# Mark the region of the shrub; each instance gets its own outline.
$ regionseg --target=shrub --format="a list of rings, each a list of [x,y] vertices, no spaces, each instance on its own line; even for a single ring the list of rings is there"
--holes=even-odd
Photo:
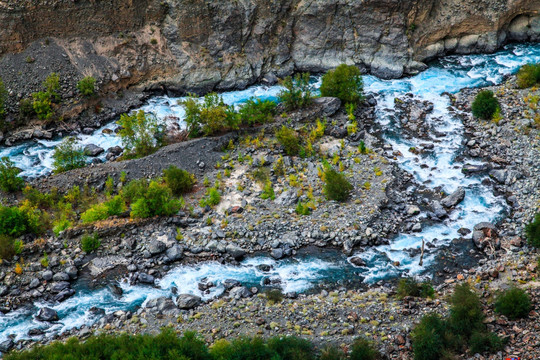
[[[121,196],[125,201],[130,203],[134,202],[145,195],[148,189],[149,184],[148,180],[143,178],[144,179],[138,179],[130,181],[129,183],[122,188]]]
[[[513,287],[498,295],[498,296],[495,302],[495,311],[513,320],[516,319],[527,317],[531,309],[531,302],[528,294],[524,290],[514,287]]]
[[[310,214],[311,212],[311,208],[305,204],[304,204],[300,201],[299,201],[296,206],[295,211],[298,215],[303,215],[305,216]]]
[[[280,144],[284,147],[286,154],[291,156],[298,155],[301,147],[298,135],[294,130],[283,125],[276,133],[276,138]]]
[[[268,348],[272,350],[280,357],[277,358],[284,360],[314,360],[315,358],[313,345],[307,340],[299,338],[292,336],[287,336],[283,337],[275,337],[268,340]]]
[[[81,214],[81,219],[83,223],[89,223],[104,220],[111,216],[116,216],[121,214],[126,211],[126,207],[124,199],[119,195],[118,195],[103,203],[99,203],[94,205],[87,210]]]
[[[517,86],[520,88],[527,88],[531,87],[540,82],[540,64],[527,64],[522,66],[519,70],[517,74]]]
[[[337,68],[326,73],[322,79],[322,83],[320,88],[321,96],[338,97],[344,104],[356,104],[364,99],[363,92],[363,80],[360,71],[356,66],[352,65],[341,64]]]
[[[398,281],[397,296],[399,298],[403,298],[406,296],[420,297],[425,298],[434,296],[434,290],[429,282],[425,282],[419,283],[413,278],[403,278]]]
[[[238,128],[238,117],[233,107],[224,103],[222,97],[215,93],[208,93],[202,102],[193,95],[178,103],[185,107],[186,114],[185,121],[187,125],[187,129],[191,137],[205,136],[209,136],[219,132],[230,130]]]
[[[53,159],[53,165],[54,173],[59,173],[83,167],[86,165],[86,157],[83,148],[77,145],[75,137],[67,137],[58,145],[52,155]]]
[[[7,235],[16,237],[26,233],[29,231],[28,220],[23,211],[16,207],[8,207],[0,206],[0,235]]]
[[[84,234],[81,239],[81,246],[82,250],[86,253],[91,253],[95,251],[100,247],[101,243],[101,242],[97,233],[93,233],[92,235],[88,234]]]
[[[37,92],[32,94],[32,107],[34,112],[40,120],[47,120],[51,118],[53,114],[52,106],[52,102],[49,93],[45,92]]]
[[[225,340],[218,342],[212,347],[211,352],[212,358],[218,360],[269,360],[274,359],[275,352],[270,349],[261,338],[257,337],[252,338],[248,337],[241,337],[230,342]]]
[[[24,180],[18,176],[20,169],[16,168],[11,160],[7,157],[2,157],[0,160],[0,189],[5,192],[15,192],[21,190],[24,184]]]
[[[275,102],[268,100],[263,100],[254,98],[250,98],[241,106],[238,113],[240,118],[241,123],[246,125],[263,124],[268,123],[272,121],[275,114],[276,106],[277,106]]]
[[[19,111],[20,117],[26,118],[31,116],[35,114],[33,106],[33,102],[32,99],[26,98],[25,99],[21,99],[19,103]]]
[[[286,110],[295,110],[306,106],[310,104],[312,100],[311,86],[309,83],[310,73],[304,73],[302,74],[298,74],[293,78],[289,76],[279,83],[285,88],[278,94],[279,101],[283,103]]]
[[[46,92],[52,100],[57,101],[59,100],[59,95],[55,92],[60,89],[59,79],[60,81],[59,74],[52,72],[46,79],[43,83],[43,87],[45,88]]]
[[[483,322],[484,316],[478,295],[473,291],[467,283],[457,285],[450,300],[451,307],[450,309],[449,324],[455,334],[460,335],[467,339],[475,332],[482,332],[485,330],[485,326]]]
[[[200,205],[201,207],[210,206],[214,206],[218,205],[221,200],[221,195],[218,189],[214,187],[208,189],[205,195],[200,201]]]
[[[445,340],[446,324],[435,312],[422,317],[421,321],[414,328],[411,334],[413,351],[415,360],[439,360],[443,358],[447,352],[445,348]]]
[[[278,303],[282,302],[283,298],[283,294],[281,290],[279,289],[271,289],[267,291],[266,291],[265,295],[266,295],[267,300],[273,303]]]
[[[145,194],[134,202],[131,206],[131,217],[136,218],[146,218],[154,216],[170,216],[176,213],[181,208],[181,202],[178,200],[173,198],[171,190],[165,185],[155,181],[151,181]]]
[[[5,115],[5,104],[8,94],[8,93],[1,78],[0,79],[0,121],[2,121],[4,119]]]
[[[26,232],[31,233],[38,234],[42,233],[45,229],[47,220],[47,214],[38,209],[36,205],[33,205],[29,200],[25,200],[20,203],[18,209],[23,215],[25,219],[26,223]]]
[[[380,353],[376,350],[370,342],[363,338],[359,338],[354,341],[351,347],[351,353],[349,359],[352,360],[375,360],[381,357]]]
[[[264,186],[263,189],[261,196],[262,199],[269,199],[274,200],[275,198],[275,193],[271,182],[269,181],[267,181]]]
[[[94,77],[88,76],[80,80],[77,84],[77,88],[83,96],[88,97],[92,97],[95,93],[95,83],[96,81]]]
[[[345,353],[340,349],[334,346],[327,346],[321,350],[321,353],[319,357],[319,360],[347,360],[347,357]]]
[[[346,201],[349,197],[353,187],[343,174],[338,172],[328,165],[325,169],[323,177],[324,179],[324,187],[323,189],[326,196],[329,200]]]
[[[159,125],[156,117],[152,114],[147,114],[142,110],[128,114],[122,114],[117,123],[121,128],[118,133],[121,139],[127,155],[126,156],[130,158],[138,158],[146,156],[152,153],[162,145],[162,126]]]
[[[540,248],[540,213],[536,213],[534,220],[525,227],[525,232],[529,245],[534,246],[532,247]]]
[[[66,217],[61,217],[60,219],[56,220],[53,224],[53,232],[57,237],[63,231],[69,228],[72,224]]]
[[[194,176],[188,172],[175,166],[171,165],[169,168],[163,171],[164,178],[165,182],[175,195],[180,195],[191,191],[196,181]]]
[[[477,332],[471,335],[470,342],[470,350],[472,354],[489,352],[493,352],[503,350],[503,342],[496,334],[492,333]]]
[[[491,120],[499,107],[499,102],[495,97],[492,91],[488,90],[484,90],[479,92],[473,102],[471,107],[473,115],[478,118],[486,120]]]
[[[0,259],[5,260],[10,260],[16,253],[16,251],[13,238],[7,235],[0,235]]]

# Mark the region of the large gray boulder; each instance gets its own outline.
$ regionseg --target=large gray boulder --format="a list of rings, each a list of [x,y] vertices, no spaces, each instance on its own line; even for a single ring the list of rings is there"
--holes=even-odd
[[[93,144],[88,144],[90,145],[86,145],[84,149],[84,153],[88,156],[93,157],[95,157],[99,155],[104,152],[104,149],[98,146]]]
[[[179,245],[173,245],[171,248],[167,249],[166,254],[166,255],[169,260],[169,261],[173,262],[181,259],[183,255],[183,248]]]
[[[188,310],[193,308],[197,306],[201,303],[201,298],[198,296],[190,294],[179,294],[176,300],[178,308],[185,310]]]
[[[167,250],[167,246],[162,242],[158,240],[153,240],[148,244],[147,249],[152,255],[156,255],[161,253]]]
[[[448,196],[442,199],[441,203],[444,207],[449,208],[453,207],[460,203],[465,197],[465,190],[463,187],[459,187],[458,189]]]
[[[37,319],[43,321],[50,322],[59,320],[59,318],[57,312],[53,309],[46,307],[40,309],[37,315]]]
[[[240,260],[245,256],[246,252],[245,250],[238,246],[233,244],[230,244],[226,246],[226,252],[230,255],[236,260]]]

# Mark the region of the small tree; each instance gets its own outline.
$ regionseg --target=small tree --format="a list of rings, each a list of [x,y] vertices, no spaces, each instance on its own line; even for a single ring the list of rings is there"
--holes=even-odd
[[[250,98],[241,106],[238,113],[242,124],[249,125],[251,126],[255,124],[264,124],[272,121],[275,114],[276,104],[274,101],[257,99],[255,98]]]
[[[117,122],[121,127],[119,134],[128,156],[137,158],[146,156],[154,152],[158,147],[162,145],[162,128],[158,123],[157,118],[152,114],[147,114],[142,110],[128,114],[123,114]]]
[[[186,114],[185,121],[187,125],[187,129],[191,137],[208,136],[215,134],[222,131],[237,129],[239,122],[239,118],[233,107],[224,103],[222,97],[215,93],[208,93],[202,102],[194,95],[189,96],[186,100],[178,102],[185,107]]]
[[[326,73],[322,79],[322,83],[320,89],[322,96],[338,97],[344,104],[351,104],[355,105],[364,99],[363,90],[363,80],[360,71],[356,66],[352,65],[341,64],[337,68]]]
[[[540,213],[536,213],[534,220],[531,223],[526,226],[525,231],[528,242],[531,246],[538,248],[540,248]]]
[[[32,104],[33,110],[40,120],[47,120],[51,118],[53,114],[52,108],[52,104],[51,99],[49,93],[45,92],[38,92],[32,94],[33,101]]]
[[[80,80],[77,84],[77,88],[83,96],[88,97],[92,97],[95,93],[95,83],[96,81],[94,77],[88,76]]]
[[[298,154],[301,148],[299,140],[298,135],[294,130],[283,125],[276,133],[276,138],[279,142],[284,148],[287,155],[293,156]]]
[[[59,173],[83,167],[86,165],[86,157],[83,148],[77,145],[75,137],[68,137],[62,141],[62,143],[57,146],[52,156],[54,161],[53,162],[53,167],[54,173]]]
[[[478,118],[486,120],[491,120],[499,107],[499,102],[495,97],[493,92],[489,90],[483,90],[478,93],[471,107],[473,115]]]
[[[529,295],[524,290],[514,287],[513,287],[498,295],[498,296],[495,302],[495,311],[506,316],[512,320],[527,317],[531,309],[531,303]]]
[[[312,100],[311,86],[309,82],[310,77],[309,73],[305,73],[301,74],[298,74],[293,78],[289,76],[279,83],[285,88],[278,95],[279,101],[282,102],[287,110],[295,110],[306,106],[310,104]]]
[[[20,169],[16,168],[11,160],[7,157],[2,157],[0,160],[0,189],[5,192],[15,192],[21,190],[24,184],[24,180],[18,176]]]
[[[326,196],[329,200],[333,200],[342,202],[347,200],[350,196],[350,193],[353,187],[343,174],[336,171],[331,166],[327,166],[325,170],[323,175],[324,181],[324,192]]]

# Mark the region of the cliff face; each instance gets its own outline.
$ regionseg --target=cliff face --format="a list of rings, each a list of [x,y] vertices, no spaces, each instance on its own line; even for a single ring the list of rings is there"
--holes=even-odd
[[[50,37],[57,46],[41,47],[41,51],[63,53],[69,62],[74,74],[95,75],[103,84],[118,83],[110,89],[144,82],[149,87],[163,86],[177,91],[223,89],[247,86],[264,78],[280,77],[295,71],[324,71],[341,63],[355,64],[380,77],[393,78],[417,72],[425,68],[424,60],[450,53],[490,52],[509,41],[540,41],[540,0],[309,0],[163,0],[105,0],[0,1],[0,55],[0,77],[10,77],[9,85],[17,83],[5,68],[18,56],[27,56],[36,43]],[[55,64],[50,64],[51,71],[60,71]],[[13,55],[22,51],[24,55]]]

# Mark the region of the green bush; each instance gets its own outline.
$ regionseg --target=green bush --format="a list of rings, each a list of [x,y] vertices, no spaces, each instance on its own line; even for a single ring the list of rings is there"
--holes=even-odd
[[[119,195],[118,195],[103,203],[99,203],[92,206],[87,210],[81,214],[81,219],[83,223],[89,223],[104,220],[111,216],[117,216],[121,214],[126,211],[126,207],[124,199]]]
[[[525,227],[525,232],[529,245],[530,245],[536,248],[540,248],[540,213],[536,213],[534,220]]]
[[[57,101],[59,100],[59,96],[56,91],[60,89],[59,79],[60,81],[59,74],[52,72],[46,79],[43,83],[43,86],[48,94],[52,101]]]
[[[363,90],[363,80],[360,71],[356,66],[352,65],[341,64],[337,68],[326,73],[322,79],[322,83],[320,88],[321,96],[337,97],[345,104],[356,104],[364,99]]]
[[[524,290],[514,287],[513,287],[498,295],[498,296],[495,302],[495,311],[507,317],[512,320],[527,317],[531,309],[531,302],[528,294]]]
[[[362,338],[357,338],[354,342],[351,347],[351,351],[349,359],[352,360],[375,360],[381,357],[380,353],[374,347],[372,343],[367,340]]]
[[[53,223],[53,232],[57,237],[63,231],[67,229],[72,225],[71,221],[65,217],[61,217]]]
[[[35,114],[34,108],[33,107],[33,103],[32,99],[28,98],[24,98],[26,99],[21,99],[19,103],[19,113],[20,117],[25,118],[29,117]]]
[[[37,92],[32,94],[32,107],[34,112],[40,120],[47,120],[51,118],[53,114],[51,98],[49,92]]]
[[[151,181],[145,194],[134,202],[131,206],[131,217],[136,218],[146,218],[156,216],[170,216],[175,214],[181,207],[181,202],[177,199],[173,198],[172,191],[165,185],[155,181]]]
[[[126,202],[130,203],[134,202],[145,195],[148,189],[149,184],[148,180],[143,178],[144,179],[138,179],[130,181],[129,183],[122,188],[121,195]]]
[[[283,301],[283,294],[281,290],[279,289],[271,289],[265,292],[265,293],[267,300],[272,302],[275,303],[279,303]]]
[[[111,359],[132,360],[212,360],[204,341],[191,332],[187,332],[181,337],[177,336],[173,329],[165,329],[158,335],[130,335],[126,334],[93,336],[84,342],[76,338],[72,338],[65,342],[57,342],[44,346],[37,346],[31,349],[20,352],[13,352],[5,355],[4,360],[83,360]],[[261,357],[256,359],[265,359]]]
[[[347,355],[340,349],[334,346],[327,346],[321,350],[321,353],[319,357],[319,360],[347,360]]]
[[[83,148],[77,145],[75,137],[67,137],[58,145],[52,155],[53,161],[53,165],[54,173],[59,173],[79,168],[86,166],[86,157]]]
[[[16,252],[14,244],[14,239],[11,237],[7,235],[0,235],[0,260],[11,260],[11,259],[16,253]]]
[[[403,278],[398,281],[397,296],[399,298],[403,298],[407,296],[427,298],[428,297],[432,297],[434,294],[434,290],[429,282],[424,282],[420,283],[413,278]]]
[[[239,128],[238,127],[239,120],[233,106],[224,103],[222,97],[215,93],[210,93],[205,96],[202,102],[194,95],[189,96],[186,100],[180,101],[179,104],[185,106],[186,115],[185,120],[188,132],[191,137],[208,136],[221,132]]]
[[[194,176],[188,172],[175,166],[171,165],[169,168],[164,170],[163,173],[165,182],[175,195],[180,195],[191,191],[196,181]]]
[[[265,343],[263,339],[256,337],[252,338],[248,337],[241,337],[230,342],[223,340],[218,342],[211,348],[211,352],[212,357],[207,359],[224,360],[276,360],[280,358],[275,358],[275,352],[270,349]]]
[[[300,201],[299,201],[296,206],[295,211],[298,215],[302,215],[306,216],[310,214],[311,212],[311,208],[305,204],[304,204]]]
[[[531,87],[540,82],[540,64],[527,64],[522,66],[519,70],[517,74],[517,86],[520,88],[527,88]]]
[[[95,83],[96,81],[94,77],[88,76],[80,80],[77,84],[77,88],[83,96],[88,97],[92,97],[95,93]]]
[[[451,307],[450,309],[449,324],[453,332],[458,335],[462,336],[467,339],[475,332],[481,332],[485,331],[484,319],[484,315],[479,297],[470,287],[467,283],[457,285],[450,300]]]
[[[268,100],[263,100],[254,98],[250,98],[241,106],[238,112],[240,118],[241,124],[252,126],[256,124],[263,124],[267,123],[272,122],[275,115],[276,109],[276,103],[272,101]]]
[[[269,181],[267,181],[264,186],[263,189],[262,193],[260,197],[263,199],[269,199],[274,200],[275,198],[275,193],[271,182]]]
[[[157,118],[152,114],[147,114],[142,110],[128,114],[122,114],[117,123],[121,128],[118,134],[121,138],[126,153],[126,157],[131,158],[140,158],[151,154],[157,150],[163,143],[162,139],[163,135],[163,129],[158,123]]]
[[[312,101],[311,85],[309,83],[310,73],[304,73],[302,74],[298,74],[293,78],[289,76],[279,83],[285,88],[278,94],[279,101],[283,103],[286,110],[293,110],[305,107],[311,103]]]
[[[219,204],[221,200],[221,195],[218,189],[214,187],[208,189],[205,195],[200,201],[200,205],[201,207],[210,206],[215,206]]]
[[[0,121],[3,121],[6,112],[5,109],[5,103],[7,99],[8,95],[8,93],[3,82],[1,78],[0,79]]]
[[[24,180],[18,176],[20,170],[14,166],[13,162],[7,157],[2,157],[0,160],[0,190],[7,192],[16,192],[21,190],[24,184]]]
[[[491,120],[499,107],[499,102],[495,97],[493,92],[489,90],[484,90],[479,92],[473,102],[471,107],[473,115],[478,118],[486,120]]]
[[[84,234],[81,239],[81,246],[82,250],[86,253],[91,253],[95,251],[100,247],[101,243],[101,242],[97,233],[92,233],[94,234]]]
[[[422,317],[421,321],[415,326],[411,334],[413,351],[415,360],[439,360],[444,358],[447,354],[445,337],[446,327],[445,321],[437,314],[432,313]]]
[[[292,129],[285,126],[282,126],[276,133],[276,138],[280,144],[284,147],[286,154],[292,156],[299,154],[301,147],[297,132]]]
[[[493,352],[503,350],[503,342],[496,334],[492,333],[477,332],[472,335],[470,339],[470,350],[472,354],[480,353]]]
[[[347,200],[350,196],[350,192],[352,191],[353,187],[343,174],[336,171],[330,166],[326,166],[323,176],[324,181],[324,185],[323,189],[326,196],[329,200],[333,200],[342,202]]]
[[[7,235],[16,237],[24,234],[30,231],[28,219],[24,212],[20,209],[16,207],[8,207],[0,206],[0,235]]]
[[[284,337],[276,337],[269,339],[267,343],[269,349],[273,351],[279,356],[278,359],[285,360],[315,360],[314,348],[312,344],[307,340],[292,336],[286,336]]]

